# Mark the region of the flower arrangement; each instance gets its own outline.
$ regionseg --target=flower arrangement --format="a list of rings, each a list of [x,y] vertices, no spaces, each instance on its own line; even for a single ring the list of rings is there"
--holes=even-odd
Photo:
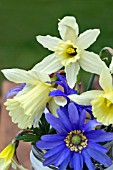
[[[99,29],[90,29],[79,35],[79,28],[75,18],[71,16],[67,16],[60,20],[59,19],[58,28],[61,38],[53,37],[49,35],[45,36],[37,36],[37,41],[40,43],[46,48],[53,52],[30,70],[14,69],[5,69],[1,71],[8,80],[17,83],[21,83],[21,85],[8,91],[5,98],[5,105],[7,110],[8,110],[13,122],[18,124],[18,127],[22,129],[11,142],[0,154],[0,170],[8,170],[11,164],[14,169],[18,168],[22,170],[26,169],[17,163],[14,158],[20,140],[27,142],[31,142],[35,149],[41,153],[43,161],[43,165],[41,169],[36,166],[36,170],[41,170],[45,167],[50,167],[50,169],[69,170],[87,170],[85,169],[94,170],[101,170],[111,166],[113,158],[110,153],[111,145],[113,138],[113,130],[112,126],[113,122],[113,91],[112,76],[113,70],[112,49],[108,48],[104,48],[99,55],[85,50],[92,44],[95,42],[100,32]],[[87,90],[81,92],[81,88],[79,74],[80,69],[91,73],[91,76]],[[100,89],[92,89],[93,80],[97,74],[99,78]],[[102,57],[103,51],[109,54],[109,55]]]

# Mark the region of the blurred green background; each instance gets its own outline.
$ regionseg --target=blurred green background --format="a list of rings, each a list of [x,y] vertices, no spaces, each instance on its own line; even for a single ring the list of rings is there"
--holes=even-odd
[[[19,68],[30,69],[35,64],[40,61],[47,55],[50,53],[48,50],[43,48],[36,40],[36,35],[45,35],[49,34],[55,36],[59,36],[57,28],[58,21],[59,17],[61,19],[66,15],[72,15],[76,17],[80,27],[80,32],[82,32],[89,28],[98,28],[101,30],[101,34],[98,39],[96,43],[92,45],[90,49],[97,53],[105,46],[113,47],[113,0],[0,0],[0,70],[6,68]],[[3,79],[3,76],[0,72],[0,83]]]

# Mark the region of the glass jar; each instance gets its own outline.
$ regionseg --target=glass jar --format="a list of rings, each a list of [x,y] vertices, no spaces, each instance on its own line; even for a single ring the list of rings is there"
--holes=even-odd
[[[43,166],[42,162],[44,161],[43,157],[43,153],[34,146],[32,146],[32,150],[30,154],[30,158],[32,167],[33,170],[58,170],[58,168],[56,168],[53,166],[52,165],[48,167],[44,166]]]
[[[57,170],[59,169],[51,165],[49,167],[43,166],[42,162],[44,161],[43,154],[41,151],[34,146],[32,146],[32,151],[31,149],[30,157],[32,168],[32,170]],[[110,167],[106,168],[102,168],[102,166],[99,167],[98,164],[95,164],[95,170],[113,170],[113,163]],[[83,170],[88,170],[87,167],[84,167]],[[66,170],[70,170],[72,169],[68,169]]]

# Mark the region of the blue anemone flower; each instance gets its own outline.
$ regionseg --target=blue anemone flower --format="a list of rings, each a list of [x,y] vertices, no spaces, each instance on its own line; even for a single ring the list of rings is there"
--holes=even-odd
[[[53,134],[47,135],[42,136],[40,141],[37,142],[36,145],[37,148],[47,150],[47,152],[42,156],[46,159],[43,163],[44,166],[54,165],[55,167],[59,167],[59,170],[64,170],[68,167],[75,170],[82,170],[85,163],[89,170],[95,170],[95,168],[92,162],[92,158],[105,166],[110,166],[112,163],[111,159],[105,154],[108,150],[103,146],[98,143],[99,142],[103,142],[113,140],[113,133],[109,132],[105,132],[105,131],[100,129],[96,130],[91,130],[93,129],[98,125],[102,125],[99,123],[94,119],[89,121],[90,122],[85,123],[86,114],[86,110],[84,108],[82,111],[80,115],[79,114],[77,108],[74,104],[75,103],[69,103],[68,105],[67,114],[64,113],[61,109],[57,109],[58,117],[60,118],[57,118],[50,113],[46,113],[46,118],[48,122],[57,132],[57,134]]]
[[[12,88],[6,93],[5,100],[6,100],[11,97],[14,96],[15,96],[21,91],[22,91],[26,84],[27,83],[23,83],[19,86],[15,86],[17,87]]]

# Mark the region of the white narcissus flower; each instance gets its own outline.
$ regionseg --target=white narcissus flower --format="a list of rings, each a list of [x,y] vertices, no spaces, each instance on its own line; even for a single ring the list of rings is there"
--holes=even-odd
[[[55,53],[48,56],[40,63],[35,66],[34,69],[44,69],[44,71],[48,71],[48,73],[52,71],[55,72],[57,71],[64,66],[65,68],[66,76],[68,84],[71,88],[73,88],[75,84],[77,79],[77,75],[79,71],[80,67],[86,71],[100,75],[102,69],[105,65],[103,61],[101,61],[100,57],[96,54],[95,53],[86,51],[86,50],[89,46],[95,42],[100,32],[99,29],[90,29],[86,31],[78,36],[79,32],[78,23],[77,25],[76,20],[74,17],[68,16],[66,17],[65,17],[59,22],[58,27],[59,32],[62,39],[61,39],[47,35],[48,36],[38,36],[36,37],[38,42],[40,43],[46,48],[47,48]]]
[[[110,71],[107,67],[106,69],[104,68],[101,73],[99,83],[102,89],[103,90],[93,90],[85,92],[80,95],[70,95],[69,98],[73,101],[79,104],[84,105],[92,105],[92,112],[95,118],[97,118],[97,121],[103,123],[105,125],[113,124],[113,92],[112,77],[110,73]]]
[[[14,123],[18,123],[18,127],[22,129],[29,127],[29,129],[32,125],[35,117],[35,122],[37,123],[41,116],[45,108],[46,104],[51,98],[52,97],[48,96],[52,88],[51,81],[50,77],[45,73],[33,70],[26,71],[21,69],[6,69],[1,71],[3,72],[3,73],[7,79],[13,82],[18,83],[26,83],[26,85],[23,89],[23,90],[18,93],[13,99],[7,99],[7,101],[5,103],[6,109],[9,110],[9,114],[12,118],[12,120]]]

